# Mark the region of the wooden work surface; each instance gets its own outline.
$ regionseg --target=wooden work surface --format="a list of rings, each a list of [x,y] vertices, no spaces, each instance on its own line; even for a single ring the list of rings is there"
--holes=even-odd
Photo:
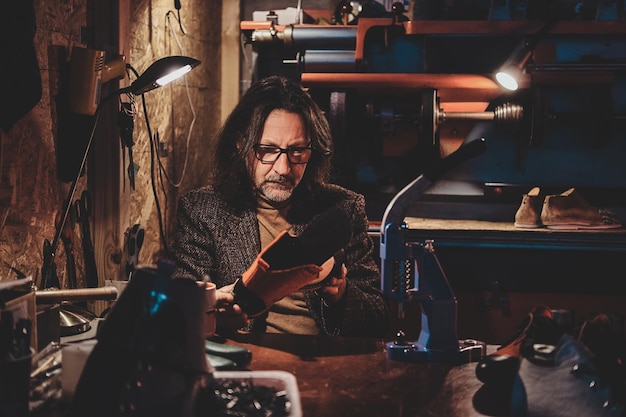
[[[626,228],[607,229],[565,230],[542,228],[530,229],[516,228],[512,222],[498,222],[452,219],[443,219],[408,217],[404,219],[407,226],[409,239],[413,240],[434,239],[438,245],[455,246],[506,247],[540,248],[545,249],[576,249],[626,252]]]
[[[248,369],[255,371],[264,370],[280,370],[290,372],[296,376],[304,417],[333,417],[356,416],[365,417],[398,416],[407,417],[430,416],[467,417],[484,416],[472,404],[475,395],[483,385],[475,376],[475,363],[454,366],[440,363],[408,363],[390,360],[386,357],[385,344],[382,340],[348,338],[333,336],[314,336],[271,334],[237,335],[235,340],[229,339],[228,343],[244,346],[252,351],[252,361]]]
[[[281,334],[240,334],[226,340],[215,335],[214,340],[247,348],[252,352],[252,360],[246,370],[257,371],[284,371],[292,373],[296,377],[302,410],[302,417],[344,417],[348,416],[371,417],[474,417],[492,416],[509,417],[507,412],[493,414],[493,402],[485,402],[492,410],[482,415],[473,405],[474,397],[480,398],[483,385],[475,376],[476,362],[459,365],[439,363],[409,363],[389,360],[386,356],[384,340],[378,339],[348,338],[337,336],[316,336]],[[32,413],[30,417],[61,417],[67,414],[68,403],[56,402],[51,408]],[[493,352],[496,346],[488,345],[487,353]]]
[[[538,228],[521,228],[515,227],[513,222],[499,222],[483,221],[460,219],[444,219],[430,218],[406,217],[405,222],[410,229],[434,230],[450,230],[473,231],[508,232],[531,233],[554,234],[597,234],[620,235],[626,235],[626,228],[604,229],[563,230],[555,229],[549,229],[544,227]]]

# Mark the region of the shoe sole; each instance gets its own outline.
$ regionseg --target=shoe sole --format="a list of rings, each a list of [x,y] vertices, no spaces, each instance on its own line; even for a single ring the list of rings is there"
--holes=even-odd
[[[541,225],[533,224],[515,223],[514,223],[514,226],[517,228],[530,229],[536,229],[544,227]]]
[[[560,224],[556,225],[545,225],[545,227],[549,229],[560,230],[599,230],[614,229],[621,228],[621,224],[601,225],[592,225],[570,224]]]

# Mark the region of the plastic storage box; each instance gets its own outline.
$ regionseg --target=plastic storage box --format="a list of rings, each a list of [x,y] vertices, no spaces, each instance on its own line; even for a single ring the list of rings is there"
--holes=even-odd
[[[255,386],[263,386],[271,388],[278,392],[285,391],[290,405],[288,417],[302,417],[302,411],[299,392],[296,377],[290,372],[275,370],[269,371],[214,371],[213,375],[216,380],[221,380],[237,382],[248,381]]]

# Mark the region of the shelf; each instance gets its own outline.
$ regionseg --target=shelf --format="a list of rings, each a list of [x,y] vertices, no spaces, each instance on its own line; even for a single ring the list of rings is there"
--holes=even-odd
[[[415,20],[404,22],[395,25],[403,25],[406,35],[496,35],[500,34],[525,35],[537,33],[546,22],[541,21],[524,20]],[[568,21],[564,20],[557,23],[548,34],[555,35],[613,35],[626,34],[626,22],[622,20],[591,21],[573,20]],[[265,21],[241,21],[240,26],[241,31],[269,30],[272,23]],[[299,24],[294,25],[275,25],[276,31],[284,31],[287,26],[292,26],[296,28],[349,28],[353,30],[358,26]],[[393,21],[389,18],[373,18],[369,19],[362,19],[363,22],[370,21],[370,26],[392,25]]]
[[[576,230],[568,231],[543,228],[533,229],[522,229],[514,227],[513,222],[499,222],[421,218],[407,217],[405,221],[408,228],[407,236],[412,241],[435,240],[437,246],[473,247],[509,248],[575,250],[621,252],[626,252],[626,229],[584,230]]]
[[[496,35],[500,34],[519,35],[536,34],[546,23],[542,21],[520,20],[485,20],[459,21],[415,20],[403,23],[406,34],[425,35]],[[556,23],[553,29],[549,31],[549,35],[611,35],[626,34],[626,22],[622,20],[591,21],[565,20]]]
[[[303,86],[313,88],[326,88],[345,89],[352,88],[361,90],[385,92],[408,92],[426,88],[437,88],[441,101],[470,102],[488,102],[502,94],[503,90],[489,77],[485,75],[467,74],[418,74],[396,73],[303,73],[301,78]],[[522,86],[528,86],[530,80],[526,79],[521,82]]]

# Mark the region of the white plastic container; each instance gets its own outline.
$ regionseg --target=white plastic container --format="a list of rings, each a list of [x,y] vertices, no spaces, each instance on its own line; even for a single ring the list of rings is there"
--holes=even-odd
[[[291,406],[288,417],[302,417],[302,411],[299,392],[296,378],[293,374],[286,371],[274,370],[267,371],[214,371],[213,375],[215,379],[223,379],[239,381],[245,381],[249,380],[257,386],[261,385],[269,387],[279,391],[285,390]]]

